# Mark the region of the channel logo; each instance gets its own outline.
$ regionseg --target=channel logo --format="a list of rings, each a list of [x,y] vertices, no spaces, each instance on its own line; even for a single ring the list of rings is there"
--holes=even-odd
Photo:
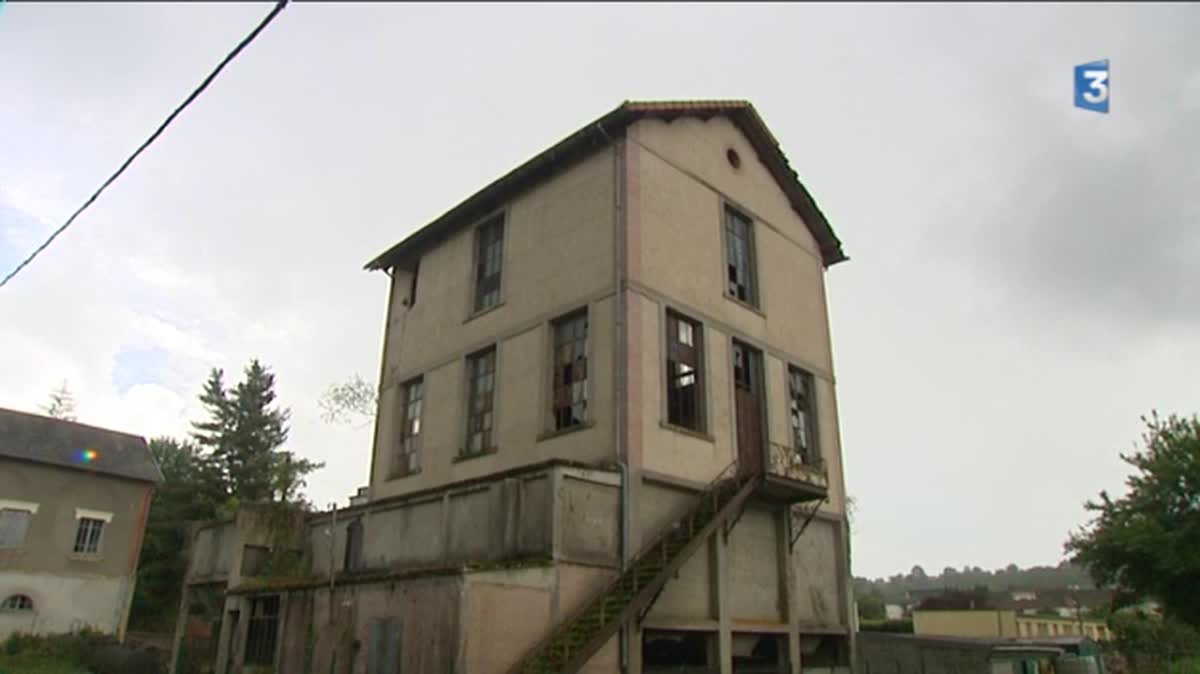
[[[1109,60],[1105,59],[1079,65],[1074,68],[1074,103],[1076,107],[1097,112],[1109,113],[1110,86],[1109,73]]]

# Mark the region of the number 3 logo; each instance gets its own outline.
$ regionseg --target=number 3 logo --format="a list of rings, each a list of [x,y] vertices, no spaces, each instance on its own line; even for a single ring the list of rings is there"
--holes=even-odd
[[[1105,70],[1085,70],[1082,74],[1084,78],[1088,80],[1088,88],[1093,91],[1086,91],[1082,93],[1083,98],[1090,103],[1097,104],[1102,103],[1108,99],[1108,86],[1107,82],[1109,73]]]
[[[1074,69],[1074,103],[1077,108],[1108,114],[1111,92],[1109,61],[1106,59],[1077,65]]]

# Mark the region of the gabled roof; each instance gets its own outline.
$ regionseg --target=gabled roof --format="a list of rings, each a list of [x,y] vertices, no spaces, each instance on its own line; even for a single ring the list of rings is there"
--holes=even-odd
[[[0,408],[0,458],[11,458],[149,482],[158,483],[163,480],[163,476],[146,442],[142,437],[59,419]]]
[[[621,136],[630,124],[645,118],[671,120],[681,117],[711,118],[717,116],[727,116],[748,138],[761,162],[765,165],[815,238],[826,267],[848,259],[830,224],[792,168],[775,138],[749,102],[728,100],[688,101],[628,101],[498,179],[364,265],[367,270],[386,269],[408,260],[465,226],[469,225],[521,194]]]

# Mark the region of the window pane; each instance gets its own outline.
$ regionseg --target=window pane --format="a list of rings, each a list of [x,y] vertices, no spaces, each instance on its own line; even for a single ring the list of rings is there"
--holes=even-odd
[[[17,547],[23,545],[28,529],[32,514],[26,510],[6,509],[0,511],[0,547]]]

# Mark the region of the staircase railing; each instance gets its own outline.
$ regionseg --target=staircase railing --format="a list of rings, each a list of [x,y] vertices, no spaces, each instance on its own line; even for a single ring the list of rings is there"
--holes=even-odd
[[[673,573],[686,559],[698,544],[697,537],[707,529],[712,529],[724,509],[739,498],[739,494],[752,481],[761,480],[761,474],[744,475],[738,473],[738,463],[734,461],[718,473],[703,489],[691,507],[683,515],[666,526],[639,550],[623,568],[621,573],[554,628],[509,671],[514,674],[544,673],[570,671],[584,664],[603,644],[599,637],[605,641],[623,624],[640,611],[642,616],[657,597],[669,573]],[[577,642],[570,638],[572,630],[579,625],[589,625],[592,631],[574,637],[585,637]],[[696,517],[711,508],[706,520],[698,523]],[[737,507],[743,507],[750,490],[746,491]],[[564,650],[557,655],[549,651],[551,647],[560,647]],[[552,658],[560,663],[552,666],[544,660]],[[683,527],[687,528],[685,537],[677,538]],[[671,552],[673,542],[680,546]],[[639,599],[648,605],[639,607]]]

